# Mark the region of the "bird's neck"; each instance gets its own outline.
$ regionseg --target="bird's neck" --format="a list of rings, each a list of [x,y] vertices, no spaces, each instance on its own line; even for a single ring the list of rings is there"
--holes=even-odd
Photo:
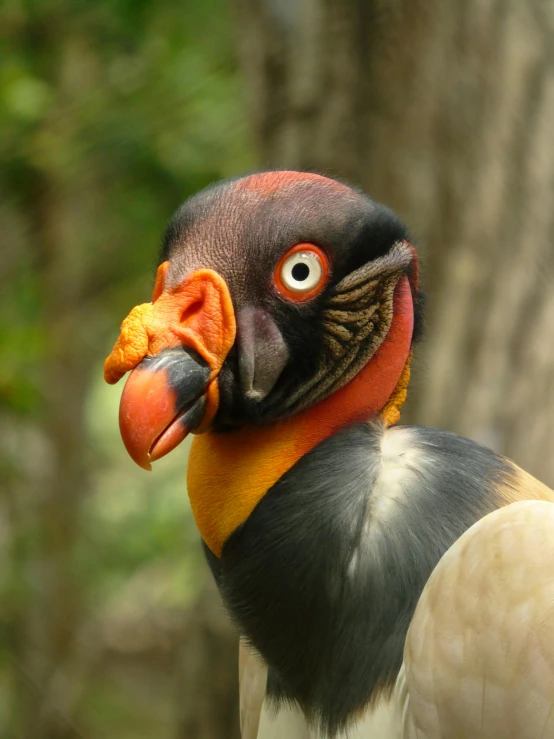
[[[399,415],[398,409],[405,399],[409,373],[410,350],[413,328],[413,308],[411,292],[407,277],[403,277],[398,284],[394,296],[393,319],[386,337],[370,361],[358,375],[328,398],[292,417],[266,426],[249,426],[230,433],[209,432],[195,437],[190,453],[187,479],[188,491],[194,516],[202,538],[213,553],[219,557],[224,544],[230,536],[250,515],[267,490],[302,457],[321,442],[348,424],[383,416],[386,422],[396,423]]]

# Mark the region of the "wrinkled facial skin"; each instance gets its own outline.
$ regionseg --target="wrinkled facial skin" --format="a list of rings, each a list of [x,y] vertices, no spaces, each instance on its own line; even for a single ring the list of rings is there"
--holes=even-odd
[[[316,372],[324,348],[322,338],[322,313],[334,285],[351,272],[388,251],[394,243],[407,237],[405,228],[391,211],[340,183],[314,175],[276,172],[218,184],[187,201],[175,215],[167,228],[159,262],[169,260],[170,265],[166,280],[169,287],[179,284],[192,271],[202,268],[212,269],[220,274],[228,284],[239,326],[237,340],[227,357],[219,376],[220,404],[213,428],[220,430],[237,425],[272,421],[283,415],[278,401]],[[241,341],[240,318],[242,310],[260,308],[272,317],[287,347],[289,359],[269,394],[262,400],[246,396],[242,391],[239,366]],[[309,242],[323,249],[329,258],[331,273],[325,289],[312,300],[298,304],[281,297],[273,284],[273,275],[277,264],[287,250],[301,242]]]

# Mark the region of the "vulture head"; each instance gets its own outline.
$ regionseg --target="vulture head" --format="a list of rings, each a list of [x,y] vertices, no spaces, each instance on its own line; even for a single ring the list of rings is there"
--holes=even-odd
[[[191,433],[212,438],[237,437],[244,449],[256,444],[270,426],[309,445],[341,425],[382,415],[386,421],[395,423],[406,393],[412,344],[421,324],[421,302],[418,297],[417,256],[399,219],[389,210],[351,187],[320,175],[278,170],[212,185],[186,202],[173,217],[164,236],[152,301],[134,308],[122,324],[120,337],[105,364],[105,379],[112,384],[131,371],[121,398],[120,427],[125,446],[135,462],[147,469]]]

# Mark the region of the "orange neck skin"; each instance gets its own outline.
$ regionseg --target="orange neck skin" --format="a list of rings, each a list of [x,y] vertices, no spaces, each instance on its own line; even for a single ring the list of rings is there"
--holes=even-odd
[[[219,557],[226,541],[236,528],[246,520],[267,491],[301,458],[318,444],[346,425],[377,417],[395,390],[409,356],[413,329],[413,303],[408,279],[404,276],[398,283],[394,297],[393,320],[384,341],[366,366],[348,383],[326,399],[290,418],[265,426],[251,426],[227,433],[209,432],[195,436],[190,453],[187,479],[188,491],[194,516],[202,537],[212,552]]]

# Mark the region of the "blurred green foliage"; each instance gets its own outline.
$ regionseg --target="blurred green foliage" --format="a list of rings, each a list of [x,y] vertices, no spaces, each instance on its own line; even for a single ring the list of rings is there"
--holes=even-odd
[[[54,427],[49,418],[63,400],[67,379],[50,371],[58,360],[76,366],[67,377],[82,376],[82,386],[67,391],[67,402],[79,404],[77,429],[83,489],[78,491],[77,533],[69,567],[80,587],[77,606],[78,656],[77,724],[85,737],[170,737],[171,694],[166,666],[158,670],[151,660],[143,671],[127,667],[160,652],[162,666],[178,640],[183,611],[198,584],[199,553],[185,492],[186,449],[159,463],[151,476],[134,467],[123,450],[116,423],[120,390],[102,386],[102,363],[116,337],[119,323],[134,304],[149,300],[161,231],[171,214],[183,199],[212,181],[248,169],[249,160],[228,10],[223,0],[97,0],[4,0],[0,10],[0,385],[2,447],[0,465],[3,486],[0,492],[0,736],[20,736],[17,711],[24,711],[21,686],[34,671],[41,642],[41,598],[47,590],[41,558],[41,519],[47,479],[64,474],[51,469]],[[55,385],[58,406],[47,400]]]
[[[0,145],[3,237],[2,250],[2,357],[0,384],[3,400],[19,411],[32,410],[36,403],[36,371],[45,339],[37,329],[41,303],[36,276],[41,255],[33,240],[37,190],[45,179],[62,188],[75,188],[92,200],[96,218],[90,233],[83,234],[89,251],[76,269],[94,271],[104,289],[96,294],[106,303],[113,322],[112,306],[125,306],[135,284],[153,264],[162,226],[180,201],[210,182],[245,168],[248,164],[226,6],[219,0],[156,3],[151,1],[6,0],[0,11]],[[101,262],[117,260],[118,270]],[[77,262],[84,250],[75,247]]]

